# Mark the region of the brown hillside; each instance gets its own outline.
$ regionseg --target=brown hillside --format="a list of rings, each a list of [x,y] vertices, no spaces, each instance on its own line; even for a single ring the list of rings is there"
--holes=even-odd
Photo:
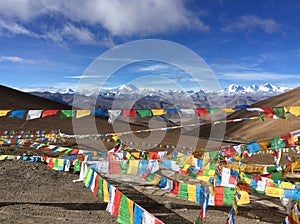
[[[25,116],[23,119],[4,117],[0,117],[0,122],[1,130],[59,130],[64,133],[70,134],[74,134],[74,120],[77,125],[76,134],[101,134],[142,130],[155,127],[165,127],[166,124],[162,121],[156,121],[152,119],[149,119],[141,125],[141,124],[132,123],[126,120],[116,120],[113,125],[108,123],[107,118],[95,118],[95,120],[91,120],[91,116],[81,118],[72,120],[71,118],[60,118],[58,113],[57,115],[26,121]],[[12,109],[10,110],[23,109],[72,109],[70,106],[42,98],[10,88],[4,86],[0,86],[0,109]],[[178,137],[183,136],[180,129],[176,129],[171,131],[163,132],[157,131],[154,133],[147,132],[128,135],[123,135],[121,139],[132,140],[138,142],[142,142],[144,141],[154,143],[177,145],[178,144],[182,146],[193,146],[198,145],[198,147],[205,147],[207,144],[207,140],[203,139],[199,139],[194,137],[188,136],[181,137],[180,142]],[[94,141],[81,141],[81,143],[87,146],[93,146],[93,148],[99,148],[99,142]],[[164,137],[162,141],[158,140],[162,136]],[[216,146],[221,143],[216,142]],[[151,123],[150,127],[147,123]],[[214,143],[211,140],[210,143]]]
[[[71,107],[67,105],[42,98],[26,93],[17,90],[4,86],[0,85],[0,101],[1,99],[0,109],[4,110],[7,109],[71,109]]]

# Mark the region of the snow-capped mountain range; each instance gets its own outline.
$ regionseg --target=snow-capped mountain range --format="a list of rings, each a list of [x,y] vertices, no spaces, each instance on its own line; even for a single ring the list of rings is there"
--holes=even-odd
[[[94,108],[95,105],[97,109],[106,109],[114,107],[123,108],[139,108],[143,109],[152,108],[163,108],[174,107],[174,105],[186,108],[190,108],[195,106],[200,107],[222,107],[220,106],[233,107],[242,104],[246,104],[250,105],[259,101],[288,91],[291,88],[281,87],[273,84],[267,83],[260,85],[255,85],[243,86],[235,84],[232,84],[223,90],[215,92],[191,91],[175,90],[166,91],[154,89],[145,89],[139,88],[132,84],[126,85],[122,85],[117,88],[111,89],[89,89],[78,91],[77,92],[71,89],[41,88],[25,89],[19,89],[21,91],[70,105],[73,105],[74,96],[78,97],[77,98],[76,102],[80,102],[82,108]],[[94,102],[90,102],[91,98],[97,99],[96,106]]]
[[[232,84],[230,85],[225,89],[224,90],[224,94],[227,95],[243,94],[247,94],[252,93],[250,94],[269,93],[281,93],[285,92],[291,88],[285,87],[280,87],[276,85],[268,83],[265,84],[257,85],[241,86],[236,84]]]
[[[110,95],[117,95],[133,93],[137,93],[142,95],[146,95],[150,93],[163,94],[167,92],[177,92],[188,94],[193,94],[198,92],[192,90],[186,92],[182,90],[174,90],[164,91],[153,88],[151,89],[139,88],[133,84],[129,84],[127,85],[122,85],[117,88],[107,89],[101,89],[99,92],[99,89],[83,89],[80,91],[76,91],[72,89],[68,88],[67,89],[51,87],[44,87],[22,88],[17,88],[22,91],[30,93],[37,92],[44,92],[66,94],[73,94],[77,93],[79,94],[88,96],[94,94],[105,95],[109,96]],[[266,84],[256,85],[243,86],[236,84],[231,84],[226,88],[218,92],[213,93],[221,93],[225,95],[250,94],[260,94],[264,93],[273,94],[278,94],[283,93],[291,89],[287,87],[280,87],[276,85],[268,83],[264,83]],[[199,92],[202,92],[201,89]],[[213,92],[208,92],[211,93]]]

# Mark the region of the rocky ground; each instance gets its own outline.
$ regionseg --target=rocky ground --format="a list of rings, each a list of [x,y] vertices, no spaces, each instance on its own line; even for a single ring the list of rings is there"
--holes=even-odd
[[[82,182],[73,183],[73,180],[78,179],[78,175],[71,172],[60,172],[49,169],[45,164],[19,161],[1,161],[0,166],[0,223],[116,223],[116,217],[111,216],[106,210],[106,204],[98,198],[94,198],[93,194],[90,190],[86,189]],[[144,205],[147,206],[147,201],[151,199],[157,202],[156,206],[160,209],[164,208],[169,209],[191,223],[196,219],[201,207],[199,205],[177,197],[145,182],[139,176],[115,175],[111,175],[106,177],[132,188],[135,194],[143,195]],[[251,196],[251,204],[244,206],[239,206],[239,213],[236,217],[236,223],[282,223],[285,216],[285,211],[283,207],[280,203],[279,199],[259,196]],[[230,207],[209,207],[204,223],[225,223]]]

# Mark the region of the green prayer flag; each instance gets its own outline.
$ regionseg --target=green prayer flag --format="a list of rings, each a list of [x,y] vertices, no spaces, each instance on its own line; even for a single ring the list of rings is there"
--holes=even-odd
[[[267,166],[267,172],[270,173],[276,171],[277,171],[277,167],[275,166]]]
[[[262,121],[264,121],[265,120],[263,116],[258,116],[258,118]]]
[[[128,164],[129,166],[129,161],[127,160],[122,160],[120,163],[120,167],[123,173],[126,174],[127,174]]]
[[[286,119],[286,115],[285,111],[283,107],[276,107],[272,108],[272,109],[276,115],[278,117],[284,119]]]
[[[276,172],[271,175],[271,179],[276,180],[283,180],[282,170],[277,172]]]
[[[150,173],[146,179],[147,182],[152,182],[154,180],[155,176],[155,174],[154,173]]]
[[[53,169],[58,170],[58,161],[59,161],[56,157],[55,160],[54,164]]]
[[[128,207],[127,198],[123,193],[122,196],[118,212],[118,215],[117,222],[122,224],[126,224],[131,223],[130,219],[130,215]]]
[[[234,188],[224,187],[224,205],[232,205],[234,199],[234,195],[236,191]]]
[[[187,190],[188,186],[187,188],[188,185],[184,183],[179,183],[179,189],[178,196],[185,199],[188,199],[188,188]]]
[[[208,176],[209,170],[205,169],[206,170],[203,170],[202,176]]]
[[[210,163],[209,168],[211,170],[216,170],[216,164]]]
[[[74,166],[74,172],[80,172],[81,164],[80,165],[81,161],[81,158],[77,158],[79,159],[76,159]]]
[[[211,114],[215,113],[216,112],[220,111],[220,109],[218,108],[207,108],[207,111]]]
[[[217,150],[213,151],[210,151],[209,154],[209,158],[212,160],[210,161],[214,161],[218,159],[218,157],[219,151]]]
[[[137,113],[139,116],[140,117],[152,116],[152,111],[151,110],[141,109],[142,110],[137,110]]]
[[[74,117],[75,113],[75,110],[61,110],[60,117],[61,118],[65,118]]]
[[[103,180],[102,176],[100,176],[98,182],[98,195],[100,199],[103,199]]]
[[[285,147],[285,143],[284,142],[281,138],[280,136],[276,136],[276,137],[271,138],[267,141],[269,141],[269,144],[271,148],[277,150],[275,149],[280,149]]]

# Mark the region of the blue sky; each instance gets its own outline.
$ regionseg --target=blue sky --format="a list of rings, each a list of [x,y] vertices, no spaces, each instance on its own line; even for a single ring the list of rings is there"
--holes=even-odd
[[[11,0],[1,2],[0,13],[0,70],[1,84],[11,87],[20,88],[42,87],[75,88],[88,67],[97,57],[114,47],[132,41],[144,39],[160,39],[174,42],[188,48],[203,58],[206,63],[211,69],[222,88],[232,83],[243,85],[260,84],[268,82],[281,86],[290,87],[300,86],[300,18],[298,14],[300,10],[300,2],[296,0],[282,1],[228,0],[145,0],[139,1],[131,0],[125,1],[109,0],[75,0],[71,1],[57,0]],[[189,88],[189,80],[184,72],[173,66],[168,66],[163,63],[146,61],[132,64],[121,69],[107,81],[106,87],[114,87],[126,83],[130,80],[135,79],[137,85],[143,87],[143,83],[151,87],[164,88],[158,84],[159,76],[163,79],[173,80]],[[138,77],[143,75],[149,78],[138,83]]]

